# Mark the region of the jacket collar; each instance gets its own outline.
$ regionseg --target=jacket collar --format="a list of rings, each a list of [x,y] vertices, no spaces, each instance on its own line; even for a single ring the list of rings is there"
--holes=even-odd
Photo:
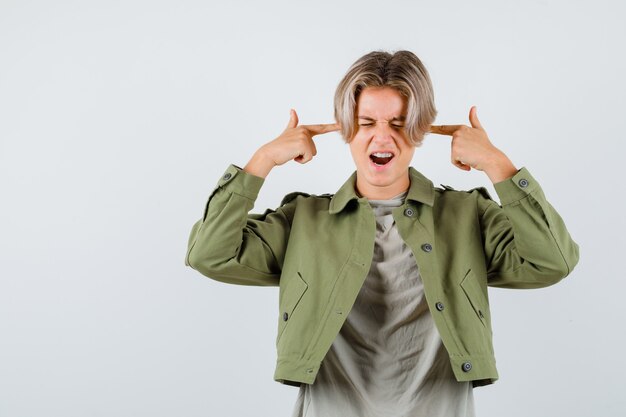
[[[433,207],[435,193],[432,181],[427,178],[421,173],[412,167],[408,167],[409,171],[410,184],[406,199],[421,202]],[[357,172],[355,171],[333,196],[330,202],[329,211],[332,214],[342,211],[351,200],[360,198],[356,193],[356,184]]]

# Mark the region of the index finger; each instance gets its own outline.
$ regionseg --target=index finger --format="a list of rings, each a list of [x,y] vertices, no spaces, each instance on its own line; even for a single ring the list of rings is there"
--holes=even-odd
[[[429,132],[437,134],[446,135],[452,135],[456,130],[465,125],[431,125],[429,131]]]
[[[331,124],[322,124],[304,125],[300,125],[310,131],[313,135],[321,134],[339,130],[340,128],[340,124],[338,123],[335,123]]]

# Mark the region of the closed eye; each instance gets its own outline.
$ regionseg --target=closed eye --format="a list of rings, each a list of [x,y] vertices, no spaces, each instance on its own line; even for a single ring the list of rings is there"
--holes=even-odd
[[[396,129],[400,129],[404,128],[404,126],[400,125],[391,125],[392,127]],[[359,126],[373,126],[373,123],[369,123],[367,124],[359,124]]]

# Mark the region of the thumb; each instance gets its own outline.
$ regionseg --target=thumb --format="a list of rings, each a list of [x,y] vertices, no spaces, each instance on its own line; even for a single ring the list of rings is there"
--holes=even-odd
[[[472,106],[470,110],[469,119],[472,126],[472,127],[484,130],[477,116],[477,108],[476,106]]]
[[[295,128],[298,124],[298,117],[296,112],[294,109],[290,109],[290,118],[287,128]]]

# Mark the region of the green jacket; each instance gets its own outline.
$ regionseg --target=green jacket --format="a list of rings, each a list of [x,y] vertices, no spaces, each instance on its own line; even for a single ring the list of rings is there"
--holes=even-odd
[[[267,209],[263,214],[249,213],[265,180],[246,172],[236,165],[230,165],[209,197],[203,216],[191,228],[185,264],[215,280],[238,285],[279,286],[279,303],[277,313],[277,361],[274,380],[289,385],[312,384],[326,354],[348,315],[371,265],[375,238],[375,216],[366,198],[358,196],[355,191],[356,170],[336,194],[311,195],[299,192],[287,194],[276,210]],[[428,304],[458,381],[473,381],[474,386],[489,384],[498,379],[492,341],[491,316],[487,286],[524,289],[545,287],[556,283],[569,274],[579,260],[579,247],[571,238],[561,217],[546,199],[540,185],[524,166],[512,178],[493,184],[503,206],[492,200],[484,186],[460,192],[446,186],[439,188],[413,167],[409,167],[410,187],[404,204],[392,211],[400,235],[410,248],[419,267]]]

